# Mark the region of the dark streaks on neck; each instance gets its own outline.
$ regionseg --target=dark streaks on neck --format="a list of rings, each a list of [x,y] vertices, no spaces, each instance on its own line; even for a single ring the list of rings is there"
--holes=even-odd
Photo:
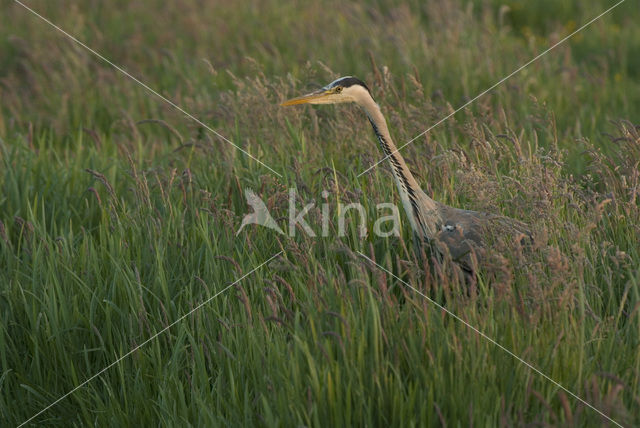
[[[408,215],[412,214],[417,226],[426,233],[425,225],[422,219],[419,208],[417,199],[416,190],[409,182],[408,178],[404,173],[402,165],[397,156],[398,154],[393,152],[389,144],[379,130],[373,120],[369,117],[370,122],[385,156],[388,157],[394,171],[394,174],[397,178],[402,188],[408,196],[410,203],[412,207],[413,213],[407,213]]]

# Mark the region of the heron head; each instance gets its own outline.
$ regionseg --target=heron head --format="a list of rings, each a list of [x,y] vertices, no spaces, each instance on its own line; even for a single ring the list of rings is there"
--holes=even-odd
[[[371,97],[371,94],[366,84],[357,78],[350,76],[346,76],[338,79],[318,90],[302,96],[285,101],[280,105],[287,106],[301,104],[332,104],[352,102],[361,103],[365,97]]]

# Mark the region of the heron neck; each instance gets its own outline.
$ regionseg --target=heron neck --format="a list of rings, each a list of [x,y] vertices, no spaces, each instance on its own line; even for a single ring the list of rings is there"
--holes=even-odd
[[[402,156],[397,149],[390,135],[386,121],[377,103],[372,98],[361,104],[367,114],[369,120],[378,139],[383,152],[385,156],[389,160],[396,183],[406,209],[412,213],[417,209],[414,202],[419,198],[427,210],[435,210],[437,207],[435,201],[430,198],[422,191]],[[421,193],[420,197],[416,196]]]
[[[379,142],[384,155],[389,160],[395,176],[403,181],[409,188],[419,188],[418,184],[408,167],[404,159],[397,149],[390,135],[385,119],[379,112],[379,107],[378,110],[379,117],[376,115],[369,115],[369,119]]]
[[[370,96],[365,101],[360,103],[366,112],[385,156],[389,160],[397,187],[399,191],[403,205],[415,234],[432,240],[438,228],[437,225],[439,217],[437,203],[423,192],[394,144],[389,132],[386,121],[379,107]]]

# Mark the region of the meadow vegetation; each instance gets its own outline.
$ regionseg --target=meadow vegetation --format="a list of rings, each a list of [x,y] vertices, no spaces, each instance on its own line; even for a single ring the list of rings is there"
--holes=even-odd
[[[385,164],[358,178],[358,174],[382,158],[367,120],[355,106],[281,108],[278,103],[347,74],[365,79],[386,116],[399,146],[615,3],[611,1],[485,0],[436,2],[375,0],[363,3],[250,0],[241,6],[228,1],[52,2],[33,0],[28,5],[210,126],[282,175],[272,173],[13,2],[3,2],[0,30],[0,414],[4,426],[21,423],[278,252],[283,254],[30,422],[46,426],[219,426],[232,425],[291,426],[403,425],[414,426],[613,426],[605,419],[358,255],[366,254],[624,426],[640,426],[640,126],[640,11],[628,1],[401,151],[427,193],[449,205],[505,214],[529,223],[536,234],[534,249],[498,251],[471,286],[456,280],[448,263],[432,268],[415,253],[406,216],[401,237],[359,237],[355,215],[345,237],[337,237],[337,218],[330,219],[330,237],[287,236],[253,225],[234,235],[248,209],[243,192],[247,186],[259,194],[284,229],[290,186],[297,189],[301,205],[329,191],[329,204],[360,202],[366,206],[371,231],[378,202],[400,202],[388,168]],[[320,203],[306,218],[319,225]]]

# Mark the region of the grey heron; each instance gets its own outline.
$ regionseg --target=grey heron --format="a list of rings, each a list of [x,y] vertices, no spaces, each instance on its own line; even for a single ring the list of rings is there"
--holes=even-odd
[[[476,261],[482,259],[491,237],[508,234],[519,240],[531,237],[525,224],[505,216],[456,208],[441,203],[428,196],[420,187],[392,139],[384,116],[366,84],[357,78],[347,75],[334,81],[317,91],[286,101],[280,105],[356,103],[363,109],[369,120],[385,156],[389,161],[402,203],[412,229],[419,243],[424,243],[435,249],[439,256],[448,255],[468,273],[474,272],[474,253]]]

